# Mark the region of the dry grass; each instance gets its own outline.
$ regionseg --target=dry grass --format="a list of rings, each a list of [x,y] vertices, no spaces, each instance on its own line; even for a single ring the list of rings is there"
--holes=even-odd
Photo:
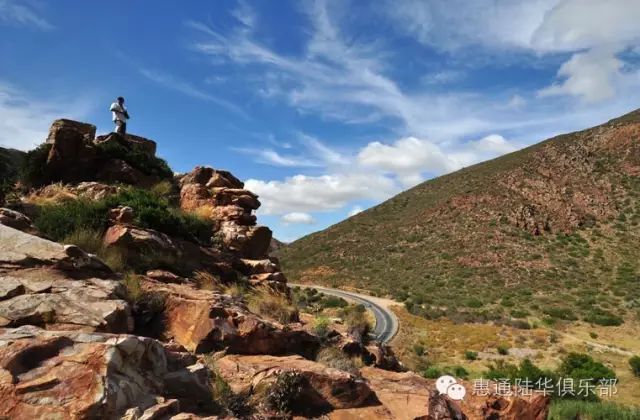
[[[533,359],[534,363],[542,368],[555,369],[563,355],[569,352],[588,353],[614,370],[619,380],[617,395],[610,400],[620,404],[640,406],[640,379],[634,376],[629,366],[629,355],[618,352],[620,350],[640,354],[640,337],[637,333],[639,326],[637,322],[626,323],[618,327],[593,326],[580,322],[571,324],[558,331],[541,329],[521,330],[508,327],[488,324],[456,324],[447,320],[429,320],[409,314],[403,307],[392,307],[400,321],[401,329],[391,344],[397,355],[411,369],[421,371],[431,364],[441,365],[460,365],[470,372],[471,377],[478,377],[487,370],[488,356],[516,364],[522,359],[513,348],[525,348],[534,350],[538,353]],[[480,352],[479,360],[465,360],[464,354],[467,350]],[[509,355],[500,356],[496,349],[500,345],[511,347]],[[422,346],[427,353],[423,356],[417,355],[414,348]],[[594,343],[612,348],[596,347],[588,343]],[[591,337],[590,332],[596,332],[597,339]]]
[[[347,372],[356,375],[360,374],[358,368],[363,366],[361,360],[356,358],[351,358],[339,349],[335,347],[325,347],[319,351],[316,357],[316,361],[329,367]]]
[[[220,290],[221,286],[219,280],[212,274],[208,272],[204,271],[196,271],[193,278],[199,288],[205,290]]]
[[[101,232],[83,228],[79,228],[62,240],[63,244],[74,244],[85,251],[96,255],[108,266],[115,272],[123,272],[126,268],[127,260],[122,250],[112,247],[106,247],[103,242],[103,236]]]
[[[250,311],[268,319],[284,324],[296,321],[298,318],[298,310],[294,307],[290,301],[285,295],[265,289],[259,289],[254,291],[247,296],[247,303]]]
[[[39,206],[59,204],[74,200],[76,200],[78,197],[72,189],[71,187],[62,183],[55,183],[33,192],[28,195],[24,198],[25,202]]]

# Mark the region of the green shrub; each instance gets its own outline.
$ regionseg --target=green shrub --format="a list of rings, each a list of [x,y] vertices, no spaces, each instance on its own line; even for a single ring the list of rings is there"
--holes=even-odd
[[[315,319],[313,329],[314,333],[322,340],[324,340],[327,338],[330,331],[329,324],[329,319],[324,316],[320,316]]]
[[[553,318],[564,320],[577,320],[577,318],[571,309],[566,307],[547,307],[543,308],[543,312]]]
[[[465,359],[473,361],[473,360],[477,360],[478,356],[478,352],[468,350],[464,352]]]
[[[269,407],[283,414],[287,414],[298,410],[306,381],[302,375],[296,372],[283,372],[278,375],[276,380],[269,388],[265,397],[266,402]]]
[[[45,169],[48,156],[52,145],[44,143],[34,149],[26,153],[20,168],[19,175],[20,180],[28,187],[37,187],[42,185],[45,180]]]
[[[96,255],[108,266],[115,272],[121,272],[125,270],[126,266],[126,257],[120,249],[113,247],[105,247],[102,239],[102,235],[101,231],[80,227],[62,240],[63,244],[73,244],[79,247],[85,251]]]
[[[446,373],[450,373],[453,376],[458,378],[467,379],[469,375],[469,373],[464,367],[456,365],[446,369],[445,370]]]
[[[436,379],[441,376],[442,376],[442,372],[438,367],[434,366],[431,366],[424,370],[422,375],[426,378],[429,379]]]
[[[206,244],[210,242],[213,227],[212,222],[170,207],[166,199],[155,195],[149,191],[131,187],[122,189],[119,193],[99,201],[83,199],[72,200],[57,204],[49,204],[41,206],[34,222],[39,230],[57,242],[72,234],[78,229],[103,232],[107,226],[109,209],[115,208],[119,206],[128,206],[134,209],[134,224],[139,227],[153,229],[169,235]]]
[[[161,179],[171,179],[173,176],[173,172],[166,162],[162,159],[156,157],[146,152],[136,144],[128,148],[116,142],[108,142],[97,144],[98,155],[105,159],[120,159],[147,175],[155,176]]]
[[[640,377],[640,356],[634,356],[629,359],[629,364],[633,373],[636,377]]]
[[[594,308],[584,316],[584,321],[594,324],[605,326],[616,326],[621,325],[624,321],[622,318],[610,312],[600,308]]]
[[[503,355],[508,355],[509,353],[509,348],[506,346],[501,345],[497,347],[497,350],[498,354]]]
[[[2,198],[9,192],[10,192],[18,178],[18,173],[20,162],[16,162],[16,159],[19,159],[17,154],[5,149],[0,148],[0,206],[2,203]]]
[[[551,403],[548,418],[550,420],[584,419],[593,420],[640,420],[640,410],[632,407],[626,407],[616,404],[608,402],[593,402],[569,400],[556,400]]]
[[[614,379],[616,378],[615,372],[600,362],[596,361],[590,356],[586,354],[576,353],[572,352],[565,356],[561,364],[557,370],[557,373],[560,377],[573,378],[577,384],[582,380],[591,382],[593,385],[597,385],[601,380]],[[594,401],[599,399],[594,393],[588,395],[576,396],[576,398]]]
[[[35,226],[43,233],[55,241],[62,241],[67,237],[73,235],[76,231],[83,230],[94,232],[104,232],[107,226],[107,213],[109,208],[104,201],[94,201],[86,199],[79,199],[66,202],[56,205],[53,204],[40,207],[37,215],[34,221]]]
[[[424,346],[423,345],[419,343],[415,343],[412,347],[413,352],[418,356],[421,356],[425,355],[426,351]]]

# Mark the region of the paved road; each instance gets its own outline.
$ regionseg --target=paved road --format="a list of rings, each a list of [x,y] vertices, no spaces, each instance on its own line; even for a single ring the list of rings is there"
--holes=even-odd
[[[312,285],[306,285],[289,283],[289,287],[313,288],[323,293],[343,298],[343,299],[363,304],[369,310],[374,314],[376,320],[376,324],[373,332],[373,336],[382,343],[386,343],[390,341],[398,331],[399,325],[397,318],[391,310],[375,302],[373,297],[357,293],[349,292],[341,290]]]

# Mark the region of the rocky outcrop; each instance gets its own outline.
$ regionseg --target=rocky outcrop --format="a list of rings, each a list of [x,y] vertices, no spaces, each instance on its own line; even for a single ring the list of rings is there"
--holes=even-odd
[[[513,420],[543,420],[547,418],[550,398],[541,394],[537,394],[533,396],[504,396],[492,395],[486,396],[474,395],[472,384],[465,381],[457,381],[466,388],[466,395],[463,401],[454,401],[445,396],[440,396],[435,388],[435,381],[425,379],[411,372],[398,373],[370,367],[361,368],[362,375],[376,395],[378,399],[391,414],[393,419],[414,419],[419,418],[434,419],[458,419],[481,420],[490,419]]]
[[[151,140],[129,134],[125,136],[115,133],[111,133],[105,136],[95,137],[96,126],[66,119],[55,120],[51,127],[46,142],[50,147],[46,162],[42,162],[41,179],[34,180],[38,186],[54,182],[75,183],[86,181],[99,181],[111,183],[123,183],[132,185],[149,186],[160,181],[158,174],[143,172],[144,167],[137,168],[125,160],[124,155],[146,154],[151,159],[155,158],[156,143]]]
[[[9,209],[5,208],[0,208],[0,224],[22,231],[29,233],[36,233],[37,230],[28,217],[21,213],[14,210]]]
[[[172,239],[166,234],[150,229],[146,229],[119,223],[108,228],[104,236],[104,244],[108,247],[116,247],[124,251],[129,261],[133,264],[138,263],[151,254],[155,258],[163,258],[167,260],[174,261],[178,257],[179,253]],[[118,212],[113,212],[112,216],[117,219],[128,218],[121,208]]]
[[[149,279],[142,283],[143,290],[164,296],[165,308],[164,317],[165,335],[191,352],[202,353],[225,349],[230,353],[245,354],[288,354],[295,353],[312,357],[315,353],[319,345],[318,339],[304,330],[301,325],[291,324],[286,326],[265,320],[250,312],[241,300],[210,290],[197,289],[190,284],[163,283]]]
[[[276,357],[272,356],[247,356],[227,355],[216,362],[216,367],[219,373],[230,385],[234,392],[251,394],[259,392],[275,382],[278,376],[285,372],[294,372],[303,378],[297,402],[300,412],[313,413],[322,413],[337,409],[344,409],[375,404],[375,398],[370,388],[364,380],[344,371],[327,367],[321,364],[307,360],[299,356]]]
[[[109,142],[116,143],[124,147],[134,147],[138,150],[151,156],[155,156],[157,147],[156,142],[146,138],[128,133],[123,136],[116,133],[112,133],[96,137],[94,141],[97,144],[108,144]]]
[[[166,403],[172,399],[180,401],[183,408],[203,408],[212,401],[206,378],[190,373],[202,369],[197,366],[184,366],[173,371],[167,362],[167,354],[161,343],[153,339],[135,336],[77,332],[73,331],[46,331],[30,325],[15,329],[0,329],[0,415],[18,419],[53,418],[118,418],[130,409],[138,409],[147,414],[162,412],[166,414],[177,412],[177,407],[172,402],[173,410],[167,410]],[[149,412],[143,411],[152,407],[157,407]]]
[[[27,324],[40,326],[52,329],[79,329],[87,331],[126,332],[131,331],[132,323],[129,306],[123,299],[125,293],[123,285],[118,281],[110,278],[110,270],[94,257],[87,254],[76,247],[67,247],[0,225],[0,327],[15,327]]]
[[[254,259],[258,259],[267,257],[271,241],[272,233],[266,226],[255,226],[256,220],[252,212],[261,206],[257,196],[248,190],[243,189],[244,185],[228,172],[206,167],[197,167],[194,171],[182,177],[179,181],[181,189],[180,193],[181,209],[189,211],[196,211],[201,215],[209,218],[216,223],[216,236],[224,247],[236,251],[243,257]]]

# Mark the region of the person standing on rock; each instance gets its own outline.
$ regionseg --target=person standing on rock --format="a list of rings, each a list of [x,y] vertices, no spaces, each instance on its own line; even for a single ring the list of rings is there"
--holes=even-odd
[[[130,118],[127,110],[124,105],[125,101],[123,97],[118,97],[116,102],[112,103],[110,109],[112,113],[112,119],[116,125],[115,132],[124,136],[126,133],[126,121]]]

